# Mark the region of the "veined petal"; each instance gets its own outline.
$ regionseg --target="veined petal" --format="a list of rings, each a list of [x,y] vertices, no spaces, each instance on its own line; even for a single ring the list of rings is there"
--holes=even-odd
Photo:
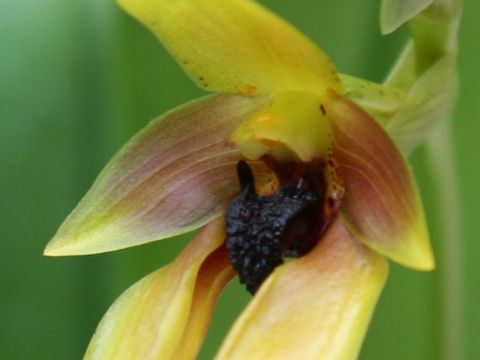
[[[254,360],[273,359],[300,359],[351,360],[356,359],[375,306],[388,274],[388,263],[385,258],[367,247],[354,238],[345,227],[338,219],[327,232],[320,242],[309,254],[290,263],[281,266],[264,282],[255,296],[229,333],[215,360],[250,359]]]
[[[435,0],[382,0],[380,14],[380,26],[382,34],[388,34],[396,30],[396,29],[428,7]]]
[[[123,360],[132,359],[194,359],[200,347],[209,324],[211,315],[218,295],[235,273],[231,267],[225,248],[221,246],[225,238],[223,219],[219,219],[205,227],[173,263],[145,277],[122,294],[109,309],[100,323],[90,343],[85,356],[84,360],[107,359]]]
[[[111,161],[101,173],[90,190],[62,225],[45,250],[45,254],[50,256],[77,255],[105,252],[149,242],[187,232],[199,227],[219,215],[237,190],[236,164],[242,157],[240,153],[228,140],[235,128],[253,113],[263,107],[268,100],[263,97],[247,97],[232,95],[217,95],[196,101],[171,111],[150,123],[147,127],[129,141]],[[268,192],[268,185],[275,186],[274,174],[261,162],[251,162],[263,192]]]
[[[149,28],[161,41],[195,82],[200,86],[208,90],[246,94],[257,94],[263,92],[273,93],[286,90],[293,91],[306,91],[321,95],[330,87],[341,93],[341,85],[333,65],[327,56],[314,44],[294,28],[259,4],[249,0],[174,0],[117,0],[119,5]]]
[[[332,121],[335,155],[338,162],[339,170],[345,181],[345,193],[340,212],[352,232],[361,240],[372,248],[405,266],[421,270],[430,270],[435,267],[423,207],[409,166],[399,150],[385,131],[365,112],[349,101],[341,97],[333,96],[332,101],[326,103],[327,114]]]

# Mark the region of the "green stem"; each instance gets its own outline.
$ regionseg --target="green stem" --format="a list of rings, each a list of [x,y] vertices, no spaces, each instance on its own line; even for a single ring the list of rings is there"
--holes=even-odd
[[[465,354],[464,347],[464,323],[463,311],[464,299],[463,276],[463,256],[459,199],[456,167],[450,122],[445,121],[441,123],[431,137],[427,140],[426,149],[431,178],[434,192],[439,209],[437,213],[437,219],[435,219],[438,249],[438,270],[441,301],[441,354],[443,360],[457,360],[464,359]]]

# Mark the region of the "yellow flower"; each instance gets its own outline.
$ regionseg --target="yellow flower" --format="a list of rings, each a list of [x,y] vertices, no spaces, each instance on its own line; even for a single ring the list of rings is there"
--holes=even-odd
[[[177,108],[155,120],[131,140],[108,164],[85,197],[60,228],[45,250],[45,255],[56,256],[91,254],[115,250],[166,238],[205,226],[175,261],[141,280],[130,288],[114,303],[101,322],[86,352],[86,359],[195,359],[207,329],[216,300],[222,289],[236,274],[231,261],[246,283],[254,277],[253,299],[232,328],[217,355],[217,359],[353,359],[357,356],[377,300],[388,274],[388,258],[406,266],[429,271],[434,265],[422,206],[408,164],[386,131],[360,108],[343,97],[343,86],[332,63],[322,51],[295,29],[256,3],[248,0],[118,0],[119,5],[152,30],[194,81],[203,88],[217,93]],[[241,209],[258,206],[255,214],[241,219],[241,230],[247,232],[256,225],[269,227],[271,217],[278,222],[274,241],[250,244],[252,236],[240,237],[241,246],[253,246],[257,252],[239,255],[233,250],[232,230],[226,242],[225,223],[237,219],[231,212],[225,217],[225,211],[239,190],[236,167],[244,161],[253,169],[253,175],[240,173],[241,196],[250,196]],[[276,251],[281,257],[290,254],[300,257],[256,279],[251,264],[269,260],[259,255],[258,251]],[[288,193],[293,185],[297,192],[278,199],[279,194]],[[277,212],[265,213],[272,202]],[[263,233],[255,241],[271,236]],[[284,219],[287,211],[292,211],[292,216]],[[288,202],[297,204],[294,212]]]

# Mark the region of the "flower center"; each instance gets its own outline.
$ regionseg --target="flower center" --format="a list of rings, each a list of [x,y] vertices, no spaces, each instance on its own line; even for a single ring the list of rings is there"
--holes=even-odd
[[[328,177],[324,177],[325,169],[329,166],[319,162],[282,164],[279,173],[284,185],[277,193],[271,196],[259,196],[255,191],[254,177],[250,168],[245,161],[239,161],[237,168],[241,191],[239,195],[232,200],[227,210],[226,219],[227,245],[233,266],[239,275],[240,282],[246,284],[247,290],[253,294],[273,270],[284,262],[283,257],[297,257],[307,254],[317,243],[338,209],[339,200],[332,198],[327,185]],[[279,164],[271,160],[273,167]]]

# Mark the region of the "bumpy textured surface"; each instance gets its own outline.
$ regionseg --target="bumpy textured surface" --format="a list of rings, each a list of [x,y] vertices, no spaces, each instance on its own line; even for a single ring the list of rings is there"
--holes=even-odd
[[[303,248],[305,234],[316,217],[309,214],[316,214],[318,207],[318,196],[312,191],[307,191],[293,184],[286,185],[273,196],[258,196],[255,191],[253,175],[248,165],[244,161],[238,163],[238,172],[241,188],[241,192],[230,204],[227,210],[226,220],[227,246],[233,266],[239,274],[240,282],[245,284],[249,292],[254,293],[270,273],[279,265],[283,263],[282,256],[298,256],[305,252]],[[294,230],[290,229],[293,225]]]

